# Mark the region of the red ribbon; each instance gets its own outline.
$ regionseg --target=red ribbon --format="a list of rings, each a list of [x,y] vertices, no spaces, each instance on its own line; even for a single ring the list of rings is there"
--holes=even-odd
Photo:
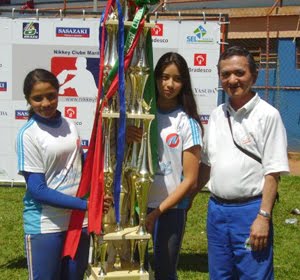
[[[116,93],[118,86],[118,74],[113,80],[105,96],[105,98],[99,107],[102,90],[104,66],[104,49],[105,35],[103,29],[101,40],[100,63],[97,104],[96,107],[100,110],[96,110],[93,128],[92,132],[86,161],[83,169],[82,176],[76,196],[79,197],[84,197],[90,192],[88,215],[88,231],[100,234],[102,223],[102,217],[104,190],[104,172],[103,168],[104,164],[104,158],[102,130],[102,112],[107,103],[106,102]],[[62,255],[65,256],[69,256],[74,260],[80,239],[85,212],[77,210],[73,210],[72,212]],[[127,69],[131,60],[141,32],[145,22],[145,18],[141,22],[133,42],[124,59],[124,69]],[[110,0],[107,5],[103,22],[104,24],[108,15],[109,7],[113,4],[114,0]]]

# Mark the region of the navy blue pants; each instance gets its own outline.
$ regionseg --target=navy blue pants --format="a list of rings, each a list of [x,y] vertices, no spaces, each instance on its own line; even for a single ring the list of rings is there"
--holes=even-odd
[[[232,204],[221,203],[210,197],[208,208],[207,225],[208,249],[209,273],[211,280],[233,280],[237,279],[244,280],[269,280],[274,279],[273,262],[273,228],[271,223],[270,234],[267,248],[261,251],[252,251],[247,243],[250,232],[250,228],[259,211],[261,202],[261,198],[244,203]]]
[[[25,235],[25,247],[27,258],[28,271],[29,275],[29,280],[82,280],[88,263],[89,247],[90,238],[87,232],[87,227],[82,230],[79,246],[75,258],[73,260],[68,257],[62,258],[62,253],[66,232],[41,234]]]
[[[155,225],[154,230],[152,237],[153,239],[154,260],[155,280],[177,280],[177,266],[179,258],[179,255],[183,238],[186,221],[186,209],[170,209],[159,217]],[[149,209],[149,213],[150,212],[155,209]]]

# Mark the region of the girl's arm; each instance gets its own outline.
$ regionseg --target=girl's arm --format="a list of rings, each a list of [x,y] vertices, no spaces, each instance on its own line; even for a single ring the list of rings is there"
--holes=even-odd
[[[62,193],[56,190],[49,188],[47,185],[44,173],[23,172],[24,177],[27,185],[27,190],[31,196],[33,198],[39,202],[50,205],[56,207],[70,209],[87,210],[87,201],[83,199],[76,197],[70,196]]]
[[[200,156],[200,151],[201,149],[199,145],[190,148],[184,151],[183,152],[183,171],[184,179],[179,185],[174,192],[169,195],[155,210],[148,214],[146,223],[147,229],[150,233],[152,232],[156,219],[163,213],[177,204],[189,193],[192,187],[194,187],[197,182],[198,176],[198,172]]]

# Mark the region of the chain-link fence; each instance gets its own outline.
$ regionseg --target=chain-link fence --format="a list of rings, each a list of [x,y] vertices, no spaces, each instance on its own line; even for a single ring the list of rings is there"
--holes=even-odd
[[[288,147],[289,151],[300,152],[300,67],[299,63],[300,55],[300,40],[293,40],[293,38],[274,38],[269,40],[269,49],[267,53],[266,46],[267,37],[264,39],[252,38],[250,39],[238,39],[228,40],[229,46],[236,45],[240,45],[246,47],[251,51],[255,58],[259,67],[259,74],[258,79],[254,88],[263,99],[279,110],[287,131],[288,139]]]

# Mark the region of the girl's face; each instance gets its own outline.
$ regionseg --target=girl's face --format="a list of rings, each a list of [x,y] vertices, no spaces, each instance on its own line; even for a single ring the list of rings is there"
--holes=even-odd
[[[176,98],[180,93],[183,86],[183,85],[180,73],[176,65],[174,64],[169,64],[164,70],[161,77],[157,82],[157,87],[159,95],[160,100],[168,100]]]
[[[33,88],[29,97],[28,102],[31,106],[34,112],[35,113],[40,116],[44,118],[48,118],[49,119],[55,117],[58,104],[58,93],[57,91],[50,83],[46,82],[37,82],[33,87]]]

